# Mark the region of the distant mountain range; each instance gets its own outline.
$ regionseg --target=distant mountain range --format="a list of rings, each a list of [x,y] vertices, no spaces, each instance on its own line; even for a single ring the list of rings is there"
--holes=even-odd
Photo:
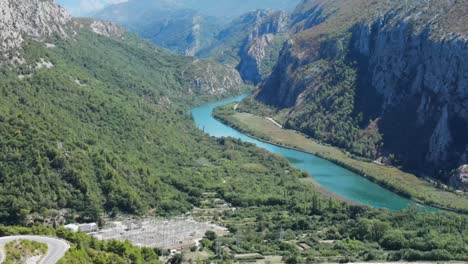
[[[284,37],[273,37],[279,33],[284,33],[288,30],[289,17],[286,13],[294,10],[299,0],[234,1],[230,0],[223,0],[219,1],[209,0],[196,1],[192,0],[132,0],[127,2],[110,6],[96,13],[94,17],[116,23],[134,32],[160,46],[166,48],[179,54],[202,57],[209,57],[221,62],[230,64],[237,67],[245,81],[256,84],[269,73],[276,60]]]
[[[112,5],[98,12],[100,14],[106,13],[110,10],[121,9],[126,8],[129,13],[138,9],[141,12],[162,10],[177,9],[188,9],[196,11],[202,15],[228,19],[232,19],[246,13],[260,9],[278,10],[293,11],[300,2],[300,0],[263,0],[259,1],[245,0],[130,0],[130,1],[119,4]]]

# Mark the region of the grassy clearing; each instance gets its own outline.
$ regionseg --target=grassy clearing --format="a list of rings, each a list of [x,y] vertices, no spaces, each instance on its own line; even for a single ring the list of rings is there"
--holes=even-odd
[[[334,162],[360,174],[381,185],[393,191],[422,203],[454,211],[468,213],[468,197],[464,194],[459,194],[434,187],[431,183],[421,179],[412,174],[404,172],[396,168],[381,165],[371,162],[353,159],[348,154],[337,148],[320,144],[313,140],[296,131],[283,129],[264,117],[258,116],[248,113],[241,113],[234,111],[231,104],[215,110],[215,116],[224,122],[255,137],[283,146],[293,148],[313,154]]]
[[[48,249],[47,245],[42,243],[26,240],[17,240],[9,243],[5,245],[6,254],[6,258],[4,262],[5,264],[22,263],[29,258],[38,256],[42,256],[46,254]]]

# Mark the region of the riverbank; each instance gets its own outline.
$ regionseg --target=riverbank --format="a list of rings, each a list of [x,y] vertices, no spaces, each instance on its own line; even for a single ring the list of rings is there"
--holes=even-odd
[[[378,184],[394,192],[411,199],[419,203],[429,205],[443,209],[463,213],[468,213],[468,197],[465,195],[439,189],[435,187],[430,183],[418,178],[414,175],[402,171],[396,168],[382,165],[366,161],[353,159],[347,154],[338,148],[322,145],[298,132],[290,130],[283,129],[266,118],[246,113],[240,113],[234,110],[232,105],[217,108],[214,112],[215,117],[224,123],[260,140],[283,147],[291,148],[318,156],[331,161],[361,175]]]

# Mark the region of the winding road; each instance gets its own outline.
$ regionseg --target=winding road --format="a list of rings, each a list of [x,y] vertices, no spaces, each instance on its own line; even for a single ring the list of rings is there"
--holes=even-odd
[[[51,237],[41,236],[25,235],[21,235],[23,236],[18,236],[0,237],[0,263],[3,263],[5,257],[4,246],[8,243],[17,240],[27,240],[34,241],[42,243],[47,244],[48,248],[47,254],[41,259],[40,264],[53,264],[58,262],[65,254],[69,250],[70,246],[66,241]]]

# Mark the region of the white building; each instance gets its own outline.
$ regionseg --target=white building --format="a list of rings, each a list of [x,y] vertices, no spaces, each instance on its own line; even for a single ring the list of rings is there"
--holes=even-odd
[[[69,225],[65,225],[64,228],[70,232],[78,232],[79,230],[79,229],[78,225],[74,224],[67,224]]]
[[[89,223],[85,224],[78,224],[79,231],[87,233],[95,232],[98,231],[98,225],[95,223]]]

